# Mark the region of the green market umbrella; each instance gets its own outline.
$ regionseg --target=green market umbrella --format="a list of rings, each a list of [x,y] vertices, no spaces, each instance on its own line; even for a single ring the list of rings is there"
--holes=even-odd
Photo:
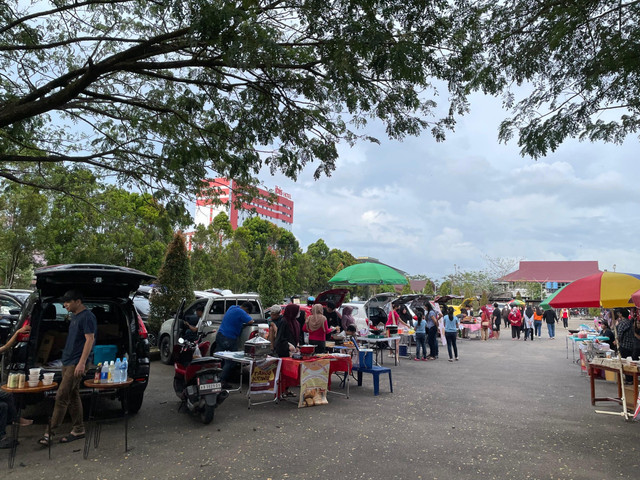
[[[567,285],[566,285],[561,288],[557,290],[546,298],[540,303],[540,307],[544,309],[545,310],[549,310],[553,308],[549,304],[549,302],[555,298]]]
[[[361,285],[403,285],[408,283],[408,279],[394,269],[388,266],[382,264],[369,262],[364,262],[347,267],[340,271],[329,280],[329,283],[336,285],[352,286]]]

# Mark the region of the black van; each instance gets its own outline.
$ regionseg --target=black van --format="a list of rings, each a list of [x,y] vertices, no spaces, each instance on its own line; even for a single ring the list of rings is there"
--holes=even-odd
[[[4,353],[10,357],[4,361],[5,375],[10,371],[28,372],[29,368],[42,367],[43,372],[55,372],[54,381],[61,382],[61,358],[68,331],[70,315],[63,306],[61,298],[67,290],[76,289],[83,293],[85,306],[96,315],[97,325],[96,344],[89,359],[86,379],[93,378],[98,357],[104,352],[109,352],[116,358],[128,357],[128,376],[134,379],[129,391],[129,412],[134,413],[140,409],[148,382],[150,368],[148,335],[146,329],[131,300],[130,293],[136,290],[140,284],[151,281],[155,278],[140,271],[125,267],[95,264],[68,264],[35,269],[36,289],[27,299],[14,330],[26,324],[32,325],[30,334],[21,335],[11,352]],[[88,389],[80,393],[90,393]]]

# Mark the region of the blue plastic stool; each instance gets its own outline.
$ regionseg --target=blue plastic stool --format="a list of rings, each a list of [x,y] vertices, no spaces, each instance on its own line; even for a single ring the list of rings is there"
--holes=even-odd
[[[389,377],[390,388],[390,392],[393,393],[392,378],[391,373],[391,369],[386,367],[374,366],[371,368],[367,368],[356,366],[352,369],[358,372],[357,378],[358,386],[362,386],[363,373],[371,373],[373,377],[374,389],[374,396],[380,395],[379,394],[380,375],[388,373]]]

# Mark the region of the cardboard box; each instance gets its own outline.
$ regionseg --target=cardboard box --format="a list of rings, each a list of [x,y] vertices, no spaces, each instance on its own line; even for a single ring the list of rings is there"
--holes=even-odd
[[[38,350],[36,360],[36,364],[43,365],[47,363],[49,356],[54,344],[55,339],[55,335],[52,333],[45,334]]]
[[[627,410],[632,412],[635,411],[636,406],[637,398],[634,398],[633,385],[626,385],[624,386],[625,390],[625,393],[627,406]],[[639,386],[639,390],[640,392],[640,388]]]
[[[58,355],[64,348],[68,332],[47,332],[44,336],[37,353],[36,364],[40,364],[43,365],[53,359],[59,358]]]

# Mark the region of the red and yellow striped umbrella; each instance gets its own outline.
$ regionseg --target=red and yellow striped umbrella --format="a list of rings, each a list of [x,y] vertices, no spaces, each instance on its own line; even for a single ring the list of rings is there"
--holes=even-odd
[[[577,280],[564,287],[553,299],[548,302],[552,308],[585,307],[604,308],[633,307],[634,305],[630,300],[633,293],[640,289],[640,275],[636,274],[608,272],[600,272]]]

